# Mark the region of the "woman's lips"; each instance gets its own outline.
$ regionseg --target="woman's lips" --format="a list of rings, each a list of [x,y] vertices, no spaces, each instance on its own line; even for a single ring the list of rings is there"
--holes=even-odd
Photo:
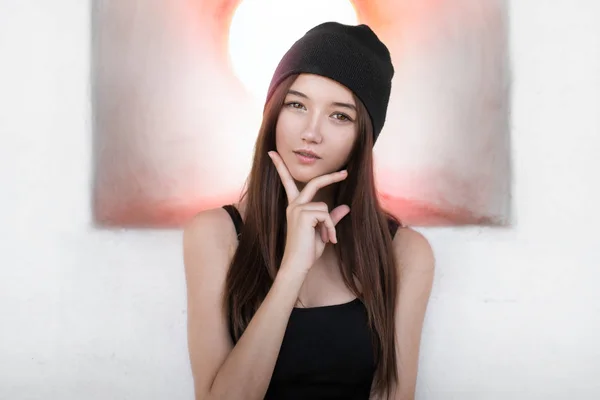
[[[315,155],[308,153],[307,153],[300,151],[295,151],[294,153],[297,157],[298,160],[303,164],[314,164],[320,158]]]

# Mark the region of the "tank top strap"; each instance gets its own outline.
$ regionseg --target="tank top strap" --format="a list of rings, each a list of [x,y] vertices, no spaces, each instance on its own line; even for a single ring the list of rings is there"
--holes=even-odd
[[[404,225],[399,221],[394,218],[389,218],[388,221],[388,226],[392,239],[394,239],[395,235],[399,228],[404,228]]]
[[[222,207],[222,208],[226,210],[230,216],[232,220],[236,230],[238,241],[241,235],[243,224],[243,220],[238,210],[234,205],[230,204]]]

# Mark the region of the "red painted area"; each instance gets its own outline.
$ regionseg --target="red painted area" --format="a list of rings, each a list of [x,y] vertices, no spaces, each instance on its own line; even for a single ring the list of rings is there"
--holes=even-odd
[[[119,203],[115,202],[107,207],[108,203],[104,202],[95,208],[96,222],[100,227],[120,227],[124,226],[142,228],[179,228],[200,211],[215,208],[237,201],[239,197],[239,191],[233,191],[228,195],[206,197],[190,196],[189,198],[152,201],[140,197],[137,201],[132,201]],[[479,216],[466,209],[462,209],[454,206],[429,203],[413,199],[390,196],[383,194],[380,198],[381,202],[385,209],[401,220],[403,224],[411,226],[446,226],[469,225],[500,225],[499,220],[486,216]]]
[[[153,201],[141,197],[133,201],[119,203],[115,202],[111,203],[105,202],[98,204],[95,209],[95,222],[100,227],[120,227],[149,228],[179,228],[201,211],[219,207],[239,200],[239,190],[228,195],[199,197],[200,196],[190,196],[186,198],[181,198]]]
[[[401,220],[403,224],[411,226],[446,226],[469,225],[499,225],[498,219],[477,215],[467,209],[456,207],[457,206],[435,204],[413,199],[404,198],[385,195],[381,195],[381,202],[385,209]]]

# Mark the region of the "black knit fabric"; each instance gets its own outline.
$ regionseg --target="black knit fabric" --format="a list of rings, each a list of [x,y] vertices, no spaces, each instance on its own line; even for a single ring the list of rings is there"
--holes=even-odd
[[[385,45],[367,25],[346,25],[335,22],[326,22],[313,28],[297,41],[292,46],[283,57],[278,66],[271,81],[267,96],[267,102],[271,97],[275,89],[284,79],[293,74],[302,73],[314,74],[330,78],[349,88],[364,104],[368,111],[372,121],[375,142],[381,131],[385,122],[394,71],[389,51]]]

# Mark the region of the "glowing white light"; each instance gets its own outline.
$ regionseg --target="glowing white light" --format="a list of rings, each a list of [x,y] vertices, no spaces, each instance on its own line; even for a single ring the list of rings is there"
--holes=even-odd
[[[229,37],[229,51],[234,72],[261,105],[264,101],[270,80],[279,61],[292,44],[311,28],[323,22],[332,21],[348,24],[357,24],[357,14],[349,0],[304,0],[300,2],[284,0],[244,0],[238,7],[233,17]]]

